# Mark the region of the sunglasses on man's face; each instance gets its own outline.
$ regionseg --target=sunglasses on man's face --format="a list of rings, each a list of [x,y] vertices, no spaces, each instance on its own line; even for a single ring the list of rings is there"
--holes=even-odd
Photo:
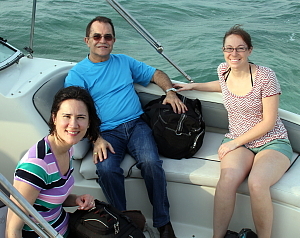
[[[96,41],[100,41],[102,37],[107,41],[112,41],[114,39],[113,35],[109,34],[102,35],[98,33],[95,34],[91,37],[88,38],[92,38]]]

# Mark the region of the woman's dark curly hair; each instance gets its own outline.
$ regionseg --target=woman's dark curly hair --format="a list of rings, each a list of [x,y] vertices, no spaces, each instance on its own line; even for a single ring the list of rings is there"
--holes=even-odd
[[[81,87],[75,86],[69,86],[71,87],[64,88],[58,91],[55,96],[54,99],[51,110],[51,115],[48,123],[50,130],[49,128],[49,133],[53,136],[56,132],[56,127],[54,123],[53,116],[53,114],[55,118],[57,114],[63,101],[70,99],[74,99],[80,101],[82,101],[86,106],[88,111],[89,117],[89,127],[84,137],[87,137],[90,141],[95,142],[99,136],[100,134],[99,128],[101,123],[101,122],[97,114],[95,105],[93,100],[91,96],[88,91]]]

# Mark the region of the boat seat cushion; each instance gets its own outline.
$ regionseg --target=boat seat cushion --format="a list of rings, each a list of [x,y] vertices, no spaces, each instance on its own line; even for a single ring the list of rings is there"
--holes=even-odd
[[[206,132],[203,144],[199,151],[191,158],[178,160],[161,157],[163,161],[163,167],[165,171],[167,181],[174,182],[197,185],[212,187],[216,187],[220,173],[220,162],[218,158],[217,152],[224,135],[219,133]],[[295,206],[300,207],[300,173],[296,172],[300,170],[300,163],[297,159],[299,154],[293,153],[293,160],[294,163],[280,181],[271,187],[271,192],[273,200],[289,204]],[[98,178],[95,171],[97,169],[93,163],[92,155],[92,151],[89,151],[85,158],[82,161],[80,172],[85,179],[94,179]],[[140,170],[135,165],[134,159],[131,156],[127,155],[126,156],[121,165],[121,166],[124,171],[124,176],[134,178],[142,178]],[[246,179],[238,189],[238,193],[249,195],[249,191]]]
[[[177,160],[160,157],[163,161],[163,167],[165,171],[167,181],[212,187],[216,187],[219,178],[220,170],[220,166],[217,154],[218,149],[224,136],[220,131],[228,127],[226,112],[223,105],[219,103],[203,102],[202,103],[204,116],[208,127],[218,128],[218,133],[210,132],[206,132],[203,144],[199,151],[192,158]],[[271,191],[273,199],[293,206],[300,207],[300,161],[297,153],[300,152],[300,145],[298,141],[300,133],[300,128],[298,124],[283,120],[286,127],[294,150],[293,161],[294,163],[279,182],[272,186]],[[35,94],[33,98],[34,105],[46,123],[50,116],[50,110],[54,95],[59,89],[63,87],[63,82],[66,74],[62,74],[54,77],[43,85]],[[85,179],[97,179],[95,166],[93,163],[91,145],[87,140],[84,140],[74,146],[74,159],[82,159],[81,163],[80,172]],[[136,168],[134,159],[127,154],[121,165],[124,171],[125,177],[137,178],[141,178],[140,170]],[[139,93],[142,104],[146,103],[158,96],[152,95],[148,93]],[[243,181],[245,182],[238,188],[238,192],[244,194],[249,195],[247,181]],[[222,124],[219,122],[225,122]]]

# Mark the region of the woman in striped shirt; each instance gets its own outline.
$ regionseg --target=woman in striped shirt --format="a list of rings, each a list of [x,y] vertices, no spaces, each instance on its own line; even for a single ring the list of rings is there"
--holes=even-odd
[[[228,112],[229,126],[229,133],[226,134],[222,144],[219,148],[218,153],[220,160],[221,171],[215,194],[214,213],[213,238],[238,237],[236,233],[227,231],[234,209],[237,189],[247,176],[250,195],[253,218],[258,238],[271,238],[273,215],[273,209],[270,192],[270,187],[278,181],[288,169],[293,152],[284,126],[278,115],[279,96],[281,92],[280,87],[274,72],[268,68],[250,63],[248,59],[253,49],[250,35],[239,26],[235,24],[225,35],[223,39],[223,53],[226,62],[219,65],[218,70],[219,80],[205,83],[179,84],[174,85],[179,91],[188,90],[195,90],[217,92],[222,92],[225,107]]]
[[[73,145],[79,142],[82,138],[86,137],[94,142],[99,136],[99,131],[100,121],[97,115],[93,100],[87,91],[79,87],[72,87],[61,89],[55,96],[51,111],[51,115],[49,123],[50,131],[49,135],[44,138],[28,150],[18,164],[15,173],[14,182],[14,186],[54,228],[58,232],[65,237],[69,235],[68,225],[69,215],[63,208],[63,206],[78,206],[78,209],[88,210],[94,206],[94,197],[87,194],[78,196],[71,193],[74,182],[72,174],[73,169],[72,165]],[[6,238],[35,238],[40,237],[15,214],[9,210],[7,219]]]

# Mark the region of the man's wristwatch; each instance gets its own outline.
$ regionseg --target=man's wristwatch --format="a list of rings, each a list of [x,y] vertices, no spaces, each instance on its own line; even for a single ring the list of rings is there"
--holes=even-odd
[[[170,88],[164,91],[167,93],[170,91],[177,92],[177,89],[176,89],[172,87],[173,88]]]

